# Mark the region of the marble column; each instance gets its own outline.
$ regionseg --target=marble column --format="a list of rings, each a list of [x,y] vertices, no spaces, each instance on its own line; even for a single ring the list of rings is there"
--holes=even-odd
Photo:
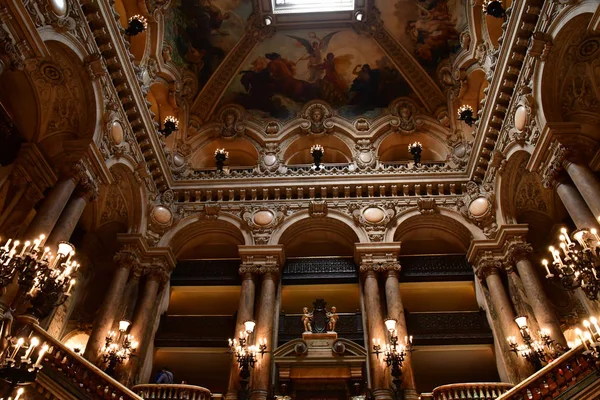
[[[32,240],[42,234],[48,235],[52,231],[68,201],[76,187],[76,177],[69,177],[58,181],[51,190],[47,197],[43,200],[42,204],[27,229],[24,238],[28,240]]]
[[[399,285],[399,267],[398,270],[388,269],[385,284],[385,289],[388,317],[397,320],[396,329],[400,342],[403,343],[405,337],[409,336],[407,330],[405,315]],[[411,354],[407,353],[403,364],[402,373],[402,388],[404,392],[404,400],[417,400],[419,396],[416,390],[416,386],[411,361]]]
[[[531,246],[527,243],[519,243],[511,248],[512,253],[511,257],[515,265],[524,287],[528,302],[532,309],[536,319],[541,329],[546,329],[550,330],[551,336],[556,342],[567,347],[567,342],[562,331],[561,327],[553,306],[547,296],[538,275],[528,257],[528,253],[532,252]]]
[[[493,267],[485,270],[482,274],[486,282],[493,307],[496,315],[500,323],[504,337],[498,340],[505,340],[510,336],[514,336],[519,342],[523,342],[517,325],[514,320],[516,316],[514,312],[509,298],[507,294],[500,276],[500,269]],[[535,372],[534,368],[521,356],[513,355],[515,372],[520,382],[525,379]]]
[[[238,333],[245,330],[244,322],[248,320],[252,320],[254,314],[255,288],[254,275],[249,272],[243,273],[238,311],[237,313],[236,328],[232,337],[237,339]],[[230,369],[230,374],[228,388],[226,396],[226,400],[234,400],[238,398],[238,392],[240,389],[240,370],[236,358],[232,356],[232,361]]]
[[[93,193],[85,191],[81,191],[74,194],[71,198],[62,212],[59,218],[47,239],[45,245],[53,249],[62,241],[69,241],[70,238],[88,203],[88,201],[93,195]]]
[[[153,321],[154,312],[161,283],[164,283],[165,275],[164,271],[155,270],[151,270],[146,276],[143,290],[139,299],[131,326],[130,333],[139,344],[136,354],[127,362],[123,364],[121,369],[123,376],[122,383],[128,386],[132,385],[140,366],[140,361],[145,359],[149,343],[143,341],[147,340],[147,333]]]
[[[566,171],[595,217],[600,217],[600,183],[594,173],[587,165],[568,161],[564,161],[563,165]]]
[[[108,331],[112,329],[116,318],[118,317],[117,312],[123,299],[126,284],[131,271],[134,265],[138,263],[137,258],[133,254],[126,252],[122,252],[116,254],[117,267],[105,297],[104,301],[95,318],[90,336],[84,352],[84,357],[94,364],[97,363],[99,354],[105,343],[105,339]]]
[[[262,276],[260,293],[257,316],[257,326],[253,335],[255,343],[258,343],[259,339],[268,339],[272,337],[275,314],[276,291],[278,274],[273,267],[273,271],[266,271]],[[270,351],[262,356],[258,356],[258,360],[252,373],[252,388],[250,400],[266,400],[270,389],[270,379],[272,356]],[[267,343],[271,350],[275,348],[276,344],[272,343]]]
[[[600,232],[600,226],[576,187],[571,183],[567,181],[557,182],[556,191],[571,218],[579,230],[580,229],[585,229],[595,228]]]
[[[392,399],[392,394],[390,388],[390,378],[383,362],[382,355],[377,356],[371,349],[374,342],[381,341],[382,350],[387,342],[387,334],[385,330],[382,313],[382,304],[380,296],[379,287],[376,273],[371,269],[367,269],[363,275],[363,289],[367,319],[367,325],[369,341],[366,345],[369,352],[371,372],[371,381],[373,393],[375,399],[384,399],[388,400]]]

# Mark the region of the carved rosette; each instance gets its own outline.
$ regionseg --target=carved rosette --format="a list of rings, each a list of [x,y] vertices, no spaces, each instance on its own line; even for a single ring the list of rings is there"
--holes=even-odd
[[[333,121],[331,119],[332,115],[332,111],[330,106],[323,102],[317,102],[309,102],[302,111],[301,116],[304,120],[300,123],[300,127],[304,133],[319,135],[332,132],[334,125]]]
[[[497,230],[497,224],[495,223],[494,200],[494,195],[490,188],[485,187],[482,189],[475,181],[469,181],[466,186],[466,192],[461,199],[457,200],[457,210],[466,218],[472,221],[479,226],[487,237],[493,236]]]

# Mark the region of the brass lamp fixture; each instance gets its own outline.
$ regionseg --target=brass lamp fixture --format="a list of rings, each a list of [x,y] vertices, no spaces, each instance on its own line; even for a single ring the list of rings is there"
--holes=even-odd
[[[404,338],[404,344],[399,344],[399,339],[397,335],[396,327],[397,321],[391,318],[387,318],[384,322],[389,335],[389,342],[391,343],[385,345],[383,351],[380,340],[373,339],[373,351],[379,358],[379,354],[383,353],[384,356],[383,361],[386,363],[387,367],[391,367],[391,374],[393,378],[394,392],[397,397],[398,398],[402,381],[402,367],[405,359],[408,354],[413,352],[412,343],[413,339],[411,335]]]
[[[598,257],[596,252],[600,238],[596,229],[582,229],[574,231],[571,238],[566,228],[561,228],[559,236],[559,242],[558,249],[553,246],[548,247],[553,258],[551,271],[548,260],[541,260],[547,272],[546,278],[550,279],[554,277],[553,271],[557,274],[563,287],[569,291],[574,291],[580,287],[590,300],[597,300],[600,289],[600,265],[598,265]]]
[[[255,323],[253,320],[248,320],[244,322],[244,332],[239,332],[239,339],[228,339],[230,351],[236,358],[240,371],[240,381],[241,389],[239,395],[240,400],[247,398],[249,387],[250,370],[254,367],[257,361],[257,354],[261,354],[261,358],[267,350],[267,340],[260,337],[258,346],[256,345],[249,345],[250,337],[254,331]]]
[[[313,159],[313,164],[312,168],[316,170],[320,170],[322,167],[321,161],[324,154],[324,148],[321,144],[316,144],[311,147],[310,152]]]
[[[421,161],[421,153],[423,149],[423,145],[419,142],[415,142],[408,145],[408,149],[409,153],[413,156],[413,158],[415,165],[419,165]]]
[[[584,354],[589,361],[598,369],[600,369],[600,330],[599,321],[596,317],[592,317],[588,320],[584,320],[583,325],[585,329],[583,331],[579,328],[575,328],[575,332],[579,341],[584,345],[585,349]]]
[[[22,386],[30,384],[35,381],[38,373],[42,367],[41,363],[45,354],[49,351],[49,346],[44,343],[40,348],[40,342],[38,338],[34,336],[32,337],[12,337],[6,341],[6,345],[2,354],[2,360],[0,363],[0,379],[2,379],[8,384],[7,389],[1,398],[8,398],[14,392],[17,387],[17,397],[24,392]],[[33,352],[39,347],[37,354]]]
[[[105,339],[105,344],[102,350],[102,355],[103,361],[106,365],[105,372],[111,376],[113,375],[116,367],[130,358],[132,354],[134,354],[138,346],[138,342],[135,341],[133,336],[126,333],[130,325],[130,322],[126,320],[121,320],[119,323],[119,327],[118,332],[113,331],[109,331]]]
[[[128,36],[135,36],[143,32],[147,29],[148,24],[146,18],[140,15],[135,15],[130,17],[128,21],[128,26],[125,32]]]
[[[473,108],[469,105],[466,104],[459,107],[458,112],[458,119],[465,122],[465,123],[471,127],[478,119],[475,115],[474,112]]]
[[[513,336],[508,337],[507,340],[512,351],[519,356],[523,357],[535,367],[537,371],[542,368],[543,364],[547,363],[561,355],[565,351],[554,344],[554,340],[550,336],[550,331],[546,329],[541,329],[538,333],[541,341],[534,340],[527,325],[527,316],[519,316],[515,318],[515,322],[519,328],[520,333],[523,340],[524,344],[518,344],[517,339]]]
[[[502,4],[502,0],[484,0],[482,4],[483,10],[484,13],[495,18],[503,18],[506,16],[506,12]]]
[[[167,116],[164,121],[163,126],[163,128],[158,130],[165,136],[165,138],[169,136],[174,132],[178,130],[178,126],[179,122],[178,119],[173,116]]]
[[[228,160],[229,156],[229,153],[223,148],[221,149],[217,149],[215,152],[215,158],[217,170],[219,172],[223,172],[224,162]]]

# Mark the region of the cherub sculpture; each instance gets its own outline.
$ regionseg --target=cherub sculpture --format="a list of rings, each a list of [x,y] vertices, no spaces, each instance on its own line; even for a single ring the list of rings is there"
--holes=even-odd
[[[327,327],[329,332],[335,332],[337,322],[339,318],[339,317],[336,311],[336,307],[332,306],[329,312],[327,312],[328,323]]]
[[[303,320],[304,329],[305,333],[312,333],[312,329],[311,322],[313,317],[313,313],[309,312],[307,307],[304,307],[303,309],[302,322]]]

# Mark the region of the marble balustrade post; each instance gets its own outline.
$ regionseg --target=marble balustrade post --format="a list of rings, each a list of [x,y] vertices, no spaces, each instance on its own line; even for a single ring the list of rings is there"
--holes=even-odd
[[[498,339],[504,342],[510,336],[514,336],[518,342],[522,343],[522,338],[517,325],[514,320],[516,316],[514,312],[509,298],[507,294],[500,275],[500,268],[489,266],[479,273],[485,280],[496,316],[500,323],[504,337]],[[525,379],[535,372],[533,367],[522,357],[515,354],[512,358],[514,361],[513,365],[517,378],[521,381]]]
[[[95,364],[98,363],[100,352],[104,345],[108,331],[112,330],[115,320],[118,316],[117,311],[124,299],[125,289],[130,274],[133,268],[137,266],[139,262],[135,254],[127,251],[122,251],[116,254],[115,259],[117,266],[104,300],[94,320],[93,326],[84,353],[84,358]]]
[[[595,217],[600,217],[600,182],[593,172],[587,165],[568,161],[564,161],[563,166],[587,205]]]
[[[385,330],[382,313],[382,305],[377,275],[373,269],[367,269],[363,274],[363,292],[365,300],[365,304],[368,334],[369,340],[366,347],[369,354],[371,371],[371,382],[374,399],[378,399],[392,400],[392,393],[390,389],[390,378],[383,361],[382,354],[376,355],[372,350],[372,345],[380,339],[382,351],[387,343],[387,334]]]
[[[400,264],[397,269],[388,269],[385,284],[385,291],[388,315],[388,318],[392,318],[397,321],[396,326],[397,335],[401,344],[403,344],[405,337],[409,336],[407,329],[406,322],[399,284],[399,278]],[[402,388],[404,392],[404,400],[416,400],[420,397],[417,392],[414,377],[411,360],[411,355],[408,351],[403,364],[402,373]]]
[[[559,345],[567,346],[567,342],[560,326],[560,324],[553,306],[548,298],[538,275],[528,257],[528,254],[532,252],[532,247],[527,243],[517,243],[511,247],[511,261],[515,265],[522,282],[525,289],[528,302],[532,309],[536,319],[541,329],[549,329],[551,336]]]
[[[232,338],[238,339],[239,332],[245,330],[244,322],[253,319],[254,313],[254,306],[256,289],[253,274],[249,272],[242,273],[242,280],[240,296],[236,322],[236,328],[233,334]],[[240,371],[236,358],[232,356],[232,358],[228,388],[225,398],[228,400],[237,400],[240,387]]]
[[[578,229],[587,229],[596,228],[600,233],[600,226],[576,187],[572,183],[565,181],[557,182],[556,191],[571,218]]]
[[[261,287],[257,315],[257,322],[255,332],[253,335],[255,344],[261,339],[268,339],[272,337],[275,314],[274,316],[276,297],[277,291],[278,267],[273,267],[265,270],[261,278]],[[267,352],[263,356],[259,356],[251,377],[252,382],[250,400],[266,400],[268,396],[270,387],[270,378],[272,358],[272,352]],[[269,349],[274,349],[277,345],[274,343],[268,343]]]

